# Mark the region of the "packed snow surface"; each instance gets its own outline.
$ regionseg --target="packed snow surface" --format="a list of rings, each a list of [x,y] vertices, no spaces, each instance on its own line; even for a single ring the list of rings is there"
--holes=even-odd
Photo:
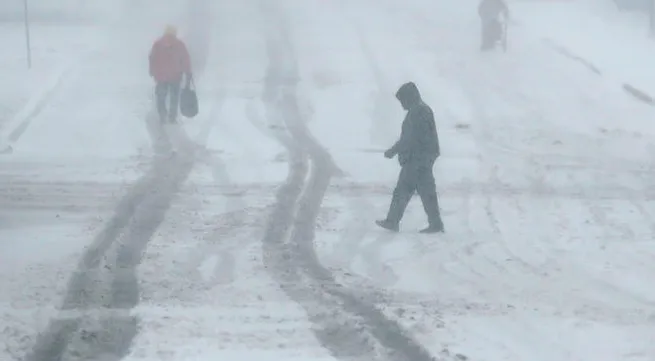
[[[19,8],[1,7],[0,38],[6,47],[0,62],[0,204],[0,360],[122,360],[126,361],[287,360],[655,361],[655,204],[653,158],[653,107],[624,92],[625,83],[655,94],[655,73],[640,19],[586,2],[513,2],[507,50],[480,54],[477,0],[389,0],[169,1],[165,7],[157,0],[116,1],[114,6],[89,6],[71,18],[78,1],[67,0],[54,9],[36,1],[35,19],[31,25],[32,67],[28,69]],[[415,232],[427,223],[418,198],[410,204],[398,234],[374,226],[386,213],[400,167],[381,155],[397,138],[404,113],[394,96],[399,85],[414,80],[434,112],[443,152],[434,169],[446,234],[426,235]],[[147,70],[147,54],[153,41],[167,24],[176,24],[192,55],[200,112],[197,117],[162,127],[153,108],[153,85]]]

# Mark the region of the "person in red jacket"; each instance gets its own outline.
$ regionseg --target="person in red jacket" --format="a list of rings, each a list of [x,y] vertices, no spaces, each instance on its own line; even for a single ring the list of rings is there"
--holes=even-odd
[[[170,25],[165,28],[165,34],[157,40],[153,44],[149,57],[149,71],[156,83],[155,93],[156,95],[157,109],[162,122],[176,123],[179,104],[180,86],[184,75],[188,85],[192,77],[190,57],[186,45],[177,36],[177,30],[174,26]],[[170,99],[167,110],[167,98]]]

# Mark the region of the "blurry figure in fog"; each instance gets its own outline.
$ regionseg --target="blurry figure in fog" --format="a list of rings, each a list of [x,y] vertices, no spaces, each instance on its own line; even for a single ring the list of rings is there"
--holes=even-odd
[[[157,39],[153,45],[149,57],[149,70],[156,83],[155,89],[157,109],[162,123],[175,123],[177,119],[182,78],[185,76],[188,85],[192,78],[190,57],[186,45],[177,36],[177,30],[174,26],[170,25],[166,27],[164,35]]]
[[[378,226],[395,232],[399,231],[399,224],[412,197],[416,192],[420,196],[429,224],[421,233],[431,233],[444,232],[444,225],[441,219],[433,170],[433,166],[440,153],[439,141],[432,109],[424,103],[417,87],[412,81],[402,85],[396,93],[396,97],[407,112],[401,128],[400,139],[389,149],[383,154],[387,159],[397,156],[401,168],[396,187],[393,192],[392,200],[386,219],[375,221]]]
[[[500,41],[504,31],[501,23],[500,16],[502,14],[504,18],[504,22],[508,20],[509,10],[507,5],[504,0],[481,0],[477,10],[481,20],[482,40],[480,49],[484,51],[494,49],[496,44]]]

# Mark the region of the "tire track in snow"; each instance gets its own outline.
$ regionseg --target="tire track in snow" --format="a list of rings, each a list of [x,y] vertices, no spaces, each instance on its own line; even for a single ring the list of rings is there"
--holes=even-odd
[[[17,142],[26,131],[36,117],[48,106],[50,102],[64,83],[67,77],[71,72],[74,67],[74,63],[66,65],[57,71],[46,83],[37,94],[31,97],[19,112],[14,115],[13,119],[9,121],[8,134],[3,137],[4,141],[0,140],[0,145],[4,148],[2,152],[11,153],[13,149],[13,145]]]
[[[126,309],[125,314],[106,319],[93,320],[80,318],[72,319],[54,319],[37,339],[34,347],[26,357],[27,361],[60,360],[68,349],[76,348],[63,359],[79,359],[94,360],[94,355],[110,353],[116,360],[124,356],[129,348],[132,339],[137,333],[137,319],[127,313],[138,303],[138,284],[135,273],[141,259],[141,254],[153,234],[162,222],[174,196],[188,176],[193,165],[193,152],[188,149],[170,158],[156,158],[147,174],[134,185],[118,205],[112,218],[85,253],[69,282],[61,310],[85,310],[101,308]]]
[[[371,283],[382,289],[393,285],[399,280],[399,276],[394,272],[393,268],[386,264],[381,258],[383,248],[399,238],[400,234],[377,230],[377,235],[369,243],[365,242],[367,235],[371,233],[371,223],[367,216],[375,208],[372,203],[366,200],[369,195],[354,197],[348,197],[348,207],[355,211],[339,238],[329,257],[339,266],[343,267],[345,271],[353,268],[353,263],[358,259],[363,262]],[[403,242],[411,242],[416,240],[416,236],[409,239],[402,239]]]
[[[329,155],[311,136],[299,116],[296,94],[299,78],[292,49],[283,18],[267,27],[269,62],[265,92],[276,97],[264,101],[271,112],[278,112],[285,118],[288,129],[295,142],[288,147],[290,158],[290,172],[287,180],[277,193],[277,202],[271,215],[264,240],[264,261],[272,276],[281,286],[284,292],[307,311],[309,319],[315,326],[314,332],[317,338],[332,355],[343,360],[410,360],[414,361],[435,360],[425,348],[409,337],[398,323],[389,319],[376,307],[358,298],[335,281],[333,275],[319,263],[313,243],[315,224],[321,204],[335,170]],[[261,1],[262,12],[275,17],[276,9]],[[303,182],[309,174],[309,178],[303,193]]]
[[[653,217],[651,212],[642,204],[647,202],[647,200],[639,200],[641,201],[632,200],[631,202],[638,211],[642,217],[644,222],[648,223],[648,227],[650,231],[649,239],[655,239],[655,224],[653,221]]]
[[[152,236],[162,222],[175,196],[188,177],[195,162],[195,147],[182,128],[176,127],[170,130],[179,146],[178,152],[170,157],[155,156],[147,173],[136,182],[118,204],[111,219],[84,254],[68,283],[61,310],[65,312],[77,310],[111,309],[122,310],[107,317],[86,317],[82,314],[72,318],[63,318],[58,316],[51,320],[45,330],[38,335],[32,348],[25,357],[26,361],[83,360],[118,360],[127,355],[133,339],[138,333],[138,318],[130,314],[130,309],[136,306],[139,300],[139,288],[135,270],[141,261],[141,256]],[[151,127],[157,114],[153,107],[147,117]],[[164,133],[163,127],[158,127],[158,135]],[[159,139],[155,138],[152,145],[156,147]]]
[[[213,226],[203,238],[204,244],[193,253],[189,273],[191,277],[199,278],[198,282],[210,285],[233,283],[237,279],[236,268],[237,261],[234,254],[241,248],[254,242],[255,238],[251,236],[238,240],[234,239],[241,229],[249,224],[249,220],[254,216],[250,212],[259,213],[262,209],[252,207],[245,200],[243,196],[248,190],[237,190],[228,193],[224,193],[226,201],[224,208],[226,211],[213,218],[212,222]],[[205,160],[211,168],[214,181],[222,187],[234,188],[237,184],[232,181],[225,162],[217,155],[213,155],[208,153]],[[203,138],[203,145],[207,142],[208,137],[215,123],[206,124],[198,135]],[[203,278],[201,269],[213,263],[212,271],[206,273]],[[217,113],[209,118],[218,118]],[[221,96],[219,102],[223,102],[224,97]]]
[[[199,231],[205,235],[198,247],[194,249],[187,262],[181,267],[177,267],[174,272],[183,275],[189,282],[179,284],[165,285],[168,296],[173,299],[183,299],[187,297],[193,297],[197,295],[197,291],[205,288],[206,284],[227,283],[232,279],[231,256],[227,250],[225,255],[220,246],[215,242],[223,236],[216,228],[228,224],[223,220],[230,218],[231,213],[220,215],[211,221],[211,229],[205,230],[202,226],[200,230],[193,227],[194,222],[188,223],[195,231]],[[208,140],[207,136],[220,118],[220,112],[225,100],[225,94],[220,91],[212,103],[207,99],[208,105],[204,107],[205,111],[204,119],[201,125],[203,132],[198,133],[194,140],[197,145],[195,163],[205,163],[209,166],[219,166],[223,163],[215,163],[217,160],[214,155],[206,146]],[[183,219],[188,216],[190,208],[196,210],[193,218],[198,219],[198,211],[192,207],[199,207],[198,203],[192,201],[200,191],[191,184],[186,186],[186,193],[182,189],[177,193],[179,198],[184,198],[186,202],[177,201],[176,206],[168,216],[172,221],[160,229],[159,233],[170,231],[177,222],[184,223]],[[215,266],[204,279],[200,270],[201,266],[211,265]],[[151,302],[150,290],[144,287],[142,302]],[[161,239],[153,244],[154,250],[161,246]],[[215,173],[219,173],[225,169],[213,169]],[[177,253],[177,259],[183,258],[183,254]],[[150,289],[159,283],[149,283]],[[228,275],[227,279],[221,278],[219,275]],[[221,192],[216,190],[212,193]]]
[[[553,49],[560,54],[568,58],[581,64],[593,73],[599,76],[603,76],[603,72],[591,62],[575,54],[565,47],[556,43],[552,39],[544,38],[542,40],[545,44]],[[655,98],[646,92],[628,83],[624,82],[620,85],[622,89],[626,94],[631,96],[633,100],[637,100],[650,106],[655,106]]]
[[[492,156],[498,150],[514,155],[519,151],[508,147],[494,136],[492,129],[493,118],[488,112],[482,99],[484,98],[469,79],[462,75],[460,79],[467,80],[462,87],[463,92],[467,97],[472,106],[473,113],[478,122],[472,133],[475,140],[481,150],[477,157],[484,170],[491,189],[497,191],[510,189],[512,187],[502,180],[500,174],[502,162]],[[513,250],[510,244],[503,235],[505,233],[494,206],[498,201],[493,191],[483,195],[483,208],[491,228],[493,244],[499,247],[506,256],[517,264],[523,271],[533,273],[537,278],[541,276],[535,267],[534,267],[518,253]],[[548,191],[542,187],[544,174],[538,166],[537,169],[529,174],[529,184],[526,188],[530,192],[538,193]],[[486,260],[486,265],[494,268],[501,273],[505,272],[510,273],[511,271],[498,261],[498,257],[494,258],[483,252],[478,252],[479,256]],[[470,261],[459,258],[463,264],[468,264],[469,269],[481,277],[478,279],[485,279],[489,277],[484,268],[479,271],[480,265],[476,263],[472,265]],[[478,248],[484,246],[480,241],[468,247],[467,252],[470,256],[475,253]],[[509,192],[508,196],[518,208],[520,203],[518,198],[519,194],[513,194]]]
[[[203,265],[214,263],[213,270],[210,275],[204,277],[204,281],[210,285],[232,283],[235,279],[235,260],[231,250],[225,247],[219,240],[231,237],[234,229],[240,227],[244,224],[244,218],[242,212],[230,210],[245,207],[240,196],[244,192],[238,192],[237,197],[227,197],[225,208],[229,212],[220,214],[211,221],[216,226],[203,237],[205,244],[195,251],[190,260],[188,274],[189,278],[200,278],[196,281],[201,281]],[[206,145],[215,126],[226,97],[226,92],[222,90],[217,95],[216,103],[212,108],[210,114],[206,119],[196,137],[198,143]],[[203,163],[212,168],[212,175],[216,183],[233,186],[225,164],[218,156],[211,153],[208,149],[204,149],[202,159]],[[208,51],[205,46],[200,46],[200,51],[204,56],[194,65],[204,67]],[[194,16],[207,16],[207,12],[193,11],[189,20],[192,21]],[[223,221],[230,218],[228,232],[222,232],[226,225]],[[180,296],[189,290],[181,290]],[[195,4],[199,0],[190,0]],[[194,28],[200,25],[193,23]]]

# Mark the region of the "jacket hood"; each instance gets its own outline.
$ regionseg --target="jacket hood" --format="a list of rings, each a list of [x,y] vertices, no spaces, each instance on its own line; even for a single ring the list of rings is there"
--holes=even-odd
[[[396,93],[396,97],[400,102],[404,109],[408,109],[417,104],[421,101],[421,96],[419,91],[414,82],[409,82],[402,85]]]

